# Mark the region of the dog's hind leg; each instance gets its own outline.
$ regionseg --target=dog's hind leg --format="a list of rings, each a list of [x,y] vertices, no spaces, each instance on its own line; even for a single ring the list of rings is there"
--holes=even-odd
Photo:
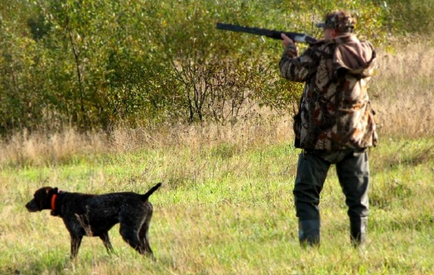
[[[125,218],[120,221],[120,234],[127,243],[141,254],[145,253],[142,243],[139,237],[139,231],[144,221],[142,220],[132,220],[128,218]]]
[[[144,223],[141,229],[140,228],[139,236],[142,243],[142,247],[145,252],[146,253],[152,257],[153,257],[153,253],[151,248],[149,244],[148,233],[150,223],[152,216],[152,208],[151,211],[149,211]]]

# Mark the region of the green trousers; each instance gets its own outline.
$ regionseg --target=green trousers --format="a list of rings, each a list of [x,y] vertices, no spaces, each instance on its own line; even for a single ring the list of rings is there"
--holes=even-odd
[[[329,151],[313,150],[304,150],[299,156],[296,179],[293,192],[295,201],[296,214],[299,220],[299,238],[301,243],[306,242],[311,245],[318,245],[320,241],[320,214],[319,210],[320,196],[328,172],[332,164],[335,164],[337,173],[342,190],[346,198],[346,204],[348,207],[348,214],[350,221],[351,241],[356,245],[363,244],[366,236],[367,218],[369,205],[368,198],[369,176],[369,168],[368,155],[366,150],[355,151],[353,150]]]

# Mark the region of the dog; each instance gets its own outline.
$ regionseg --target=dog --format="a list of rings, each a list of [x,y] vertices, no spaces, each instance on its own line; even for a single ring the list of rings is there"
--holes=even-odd
[[[78,193],[59,191],[58,188],[46,187],[42,187],[35,192],[33,199],[28,202],[25,206],[29,212],[38,212],[44,210],[51,210],[51,215],[61,217],[70,234],[71,240],[71,245],[70,258],[73,259],[77,256],[83,236],[99,237],[103,242],[109,254],[113,251],[108,232],[115,224],[120,223],[120,233],[124,240],[133,248],[141,254],[147,255],[155,259],[148,239],[148,231],[153,212],[153,205],[147,200],[162,184],[158,183],[145,194],[139,194],[132,192],[109,193],[98,195]]]

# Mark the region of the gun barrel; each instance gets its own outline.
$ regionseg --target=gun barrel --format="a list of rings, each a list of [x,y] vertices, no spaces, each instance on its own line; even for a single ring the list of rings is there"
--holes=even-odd
[[[311,44],[317,42],[315,38],[302,33],[289,32],[273,30],[266,29],[254,27],[248,27],[230,24],[220,23],[216,24],[217,29],[226,30],[237,32],[241,32],[265,36],[274,39],[282,39],[281,34],[283,33],[296,42],[308,43]]]

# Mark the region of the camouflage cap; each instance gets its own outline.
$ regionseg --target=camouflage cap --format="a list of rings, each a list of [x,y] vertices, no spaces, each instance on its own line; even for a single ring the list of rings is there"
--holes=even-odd
[[[322,28],[329,28],[337,30],[339,32],[352,32],[354,28],[356,23],[356,19],[355,19],[348,13],[344,11],[335,11],[328,13],[325,17],[325,22],[319,23],[316,24],[317,27]]]

